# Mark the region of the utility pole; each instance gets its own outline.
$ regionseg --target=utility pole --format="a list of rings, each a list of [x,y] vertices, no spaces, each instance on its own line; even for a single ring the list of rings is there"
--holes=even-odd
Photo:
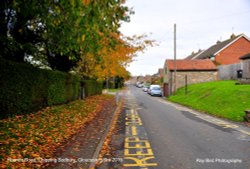
[[[174,94],[176,91],[176,80],[177,82],[176,77],[177,68],[176,59],[176,24],[174,24]]]

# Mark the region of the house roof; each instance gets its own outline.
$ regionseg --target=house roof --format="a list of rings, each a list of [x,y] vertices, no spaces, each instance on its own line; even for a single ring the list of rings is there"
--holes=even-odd
[[[203,50],[199,50],[198,52],[194,52],[190,55],[185,58],[185,59],[189,60],[187,59],[192,59],[198,56],[205,51]]]
[[[246,59],[250,59],[250,53],[249,53],[241,57],[240,58],[240,59],[245,60]]]
[[[217,70],[217,69],[216,65],[210,60],[208,59],[204,59],[202,60],[176,60],[176,64],[177,70]],[[166,60],[165,65],[170,71],[175,69],[175,67],[174,60]]]
[[[212,56],[216,55],[223,50],[239,39],[239,38],[244,37],[250,41],[248,37],[247,37],[243,34],[242,34],[235,36],[234,34],[230,36],[232,37],[231,38],[221,42],[219,41],[214,45],[210,47],[206,50],[201,53],[200,54],[193,57],[190,59],[203,59],[208,58]]]

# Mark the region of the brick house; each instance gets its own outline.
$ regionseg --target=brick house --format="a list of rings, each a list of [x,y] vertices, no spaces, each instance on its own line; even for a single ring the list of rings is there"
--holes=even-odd
[[[204,59],[209,59],[213,61],[218,65],[227,65],[231,64],[240,63],[241,62],[240,57],[249,53],[250,53],[250,40],[246,35],[242,34],[235,36],[233,33],[230,38],[226,40],[221,42],[219,41],[214,45],[203,51],[198,51],[200,52],[191,55],[186,58],[187,60]]]
[[[217,70],[216,66],[212,61],[208,59],[198,60],[176,60],[176,65],[174,60],[168,60],[168,58],[165,62],[164,67],[164,90],[165,96],[171,95],[174,91],[174,90],[179,88],[185,86],[187,79],[187,85],[191,84],[204,82],[213,81],[217,80]],[[174,76],[175,64],[176,66],[176,80],[174,80]]]

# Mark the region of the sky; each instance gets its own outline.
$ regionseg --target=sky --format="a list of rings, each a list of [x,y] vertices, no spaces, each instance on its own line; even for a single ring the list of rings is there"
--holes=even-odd
[[[200,49],[206,49],[215,44],[218,40],[222,41],[230,38],[232,32],[236,35],[243,33],[250,38],[250,0],[127,0],[126,4],[129,8],[133,8],[135,14],[131,16],[129,23],[122,23],[120,30],[125,36],[148,34],[150,39],[155,40],[158,45],[147,49],[144,53],[139,53],[135,59],[128,68],[133,76],[144,75],[148,74],[151,75],[157,73],[159,68],[162,68],[166,59],[173,59],[174,55],[174,24],[176,24],[177,40],[177,59],[182,59],[190,55],[193,51],[196,52]]]

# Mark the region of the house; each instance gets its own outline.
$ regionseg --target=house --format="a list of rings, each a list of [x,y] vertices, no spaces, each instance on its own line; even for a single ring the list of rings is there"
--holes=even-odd
[[[235,36],[237,35],[232,34],[230,38],[224,41],[219,41],[214,45],[205,50],[189,56],[186,58],[187,60],[192,59],[190,60],[201,59],[209,59],[213,61],[218,65],[227,65],[231,64],[240,63],[241,62],[240,57],[248,53],[250,53],[250,40],[246,35],[242,34]]]
[[[146,83],[151,83],[151,79],[152,79],[151,75],[145,75],[143,82]]]
[[[249,53],[239,58],[242,60],[242,68],[243,66],[242,73],[242,78],[249,79],[250,79],[250,53]]]
[[[129,81],[130,84],[136,84],[137,80],[137,76],[132,76]]]
[[[208,59],[196,60],[175,60],[177,61],[167,59],[165,62],[164,67],[164,92],[166,96],[171,94],[172,93],[177,89],[186,85],[197,83],[212,81],[218,80],[217,79],[217,70],[216,66],[212,61]],[[176,81],[175,78],[175,67],[176,69]]]
[[[137,82],[144,82],[144,76],[140,75],[142,76],[137,76]]]
[[[158,74],[160,78],[162,78],[164,74],[164,69],[163,68],[159,68],[158,70]]]
[[[190,60],[194,59],[200,55],[200,54],[204,52],[204,50],[199,49],[198,52],[192,52],[191,55],[187,56],[185,59],[189,60],[190,58]]]

